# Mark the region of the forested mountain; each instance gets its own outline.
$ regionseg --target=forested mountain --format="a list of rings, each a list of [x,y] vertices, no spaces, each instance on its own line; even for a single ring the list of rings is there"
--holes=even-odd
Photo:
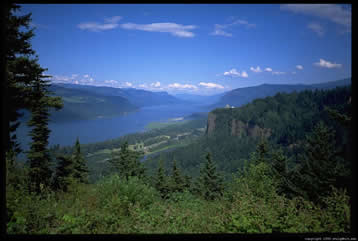
[[[62,110],[55,112],[51,112],[51,121],[56,122],[78,120],[83,119],[87,119],[102,118],[119,115],[128,112],[136,110],[138,107],[128,101],[127,99],[120,96],[105,96],[101,94],[79,89],[64,88],[56,85],[52,85],[50,90],[54,92],[54,95],[62,97],[64,103],[64,107]]]
[[[214,108],[223,107],[228,104],[231,106],[239,107],[240,106],[246,104],[255,99],[259,98],[263,98],[268,96],[272,96],[280,92],[290,93],[294,91],[310,90],[317,89],[328,89],[333,88],[337,86],[341,86],[350,85],[352,79],[349,78],[341,80],[328,82],[318,84],[308,85],[299,84],[297,85],[292,85],[284,84],[286,85],[268,84],[264,84],[257,86],[248,87],[235,89],[226,93],[224,96],[222,96],[218,102],[211,107]]]
[[[71,84],[55,84],[65,88],[72,89],[85,90],[91,93],[97,94],[105,96],[119,96],[127,99],[133,104],[139,107],[159,105],[168,104],[178,104],[183,103],[183,100],[180,100],[170,95],[166,92],[153,92],[139,89],[129,88],[116,88],[100,86],[79,85]]]
[[[280,146],[291,159],[291,166],[300,161],[297,155],[301,152],[305,136],[309,133],[318,122],[322,121],[337,132],[337,143],[342,143],[345,153],[347,133],[340,123],[332,119],[330,112],[326,108],[330,108],[344,114],[350,115],[350,108],[351,87],[339,87],[332,90],[308,90],[289,94],[285,93],[279,93],[272,97],[267,97],[263,99],[257,99],[247,105],[237,108],[219,108],[214,110],[208,114],[208,122],[205,135],[199,140],[189,146],[176,149],[170,152],[162,153],[160,157],[168,167],[173,159],[177,160],[177,164],[182,167],[185,172],[194,176],[198,175],[198,168],[200,164],[205,158],[207,152],[212,153],[213,159],[217,161],[218,169],[228,174],[235,172],[244,165],[244,159],[248,158],[250,153],[254,151],[257,144],[261,138],[265,138],[274,146]],[[147,167],[151,169],[156,167],[158,158],[149,158],[146,162]]]
[[[177,99],[165,93],[154,93],[130,89],[98,89],[94,87],[76,86],[72,88],[51,84],[30,41],[35,34],[30,13],[23,15],[17,13],[21,6],[10,3],[5,5],[4,12],[5,34],[3,39],[7,48],[4,52],[5,74],[2,80],[3,118],[3,151],[5,172],[3,176],[5,184],[4,226],[6,234],[135,234],[200,234],[211,233],[258,234],[297,233],[312,236],[336,236],[355,239],[355,219],[354,214],[355,194],[353,160],[353,133],[351,85],[333,88],[337,83],[319,85],[323,90],[306,90],[301,92],[281,93],[253,101],[237,108],[218,108],[208,114],[197,112],[185,118],[171,104],[178,103]],[[164,104],[171,114],[169,121],[148,123],[146,132],[132,134],[103,142],[80,145],[80,137],[74,138],[69,135],[78,133],[87,121],[75,122],[74,128],[64,123],[61,132],[75,143],[72,147],[49,146],[51,117],[58,121],[107,117],[120,114],[153,104]],[[21,150],[19,144],[20,136],[15,132],[21,127],[21,110],[27,110],[30,118],[25,122],[29,130],[29,150]],[[129,128],[118,117],[94,122],[100,122],[118,137],[116,129]],[[150,113],[129,120],[130,124],[157,114],[153,108],[142,108]],[[97,133],[103,130],[89,125],[85,128],[86,134]],[[261,93],[272,93],[272,85],[260,86]],[[112,26],[120,17],[104,19]],[[19,161],[20,152],[26,155],[24,162]],[[190,103],[178,105],[190,110]],[[322,64],[336,65],[321,59]],[[107,91],[124,91],[121,95]],[[49,112],[63,108],[59,113]],[[175,60],[177,55],[170,54]]]
[[[67,122],[77,120],[104,118],[116,116],[137,110],[139,107],[130,102],[125,97],[109,95],[108,96],[82,89],[70,88],[65,88],[61,86],[53,84],[49,89],[52,93],[53,96],[57,96],[62,98],[64,104],[62,109],[58,111],[50,111],[51,116],[50,117],[51,122]],[[22,122],[29,118],[29,112],[25,110],[19,111],[24,114],[21,118]]]

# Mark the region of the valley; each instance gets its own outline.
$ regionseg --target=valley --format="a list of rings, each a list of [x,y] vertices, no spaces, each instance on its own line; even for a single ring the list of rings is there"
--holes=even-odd
[[[317,4],[122,4],[22,4],[6,1],[3,9],[4,75],[1,80],[4,183],[4,236],[51,235],[110,235],[144,235],[139,237],[177,234],[182,238],[194,236],[242,239],[292,238],[296,235],[301,239],[356,239],[356,202],[354,138],[354,106],[352,84],[352,5],[331,3]]]

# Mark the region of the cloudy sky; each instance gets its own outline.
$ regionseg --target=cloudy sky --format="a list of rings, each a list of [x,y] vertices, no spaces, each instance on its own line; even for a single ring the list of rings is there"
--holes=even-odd
[[[326,4],[322,5],[294,4],[287,5],[273,4],[234,5],[226,4],[170,5],[154,4],[150,5],[138,4],[88,4],[84,5],[72,4],[22,4],[21,14],[32,13],[32,26],[36,28],[32,44],[39,56],[42,67],[47,68],[53,82],[119,87],[128,87],[173,93],[213,94],[237,88],[258,85],[263,83],[280,84],[310,84],[337,80],[351,76],[351,5]]]

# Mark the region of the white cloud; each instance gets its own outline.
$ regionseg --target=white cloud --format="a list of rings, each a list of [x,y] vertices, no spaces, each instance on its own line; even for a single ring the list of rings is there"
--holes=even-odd
[[[88,78],[90,76],[87,74],[82,76],[85,78]]]
[[[246,78],[248,77],[248,75],[246,71],[242,71],[241,76],[241,77]]]
[[[301,70],[303,70],[303,66],[301,65],[296,65],[296,69]]]
[[[273,75],[280,75],[285,74],[285,72],[277,71],[272,72]]]
[[[256,27],[256,24],[252,24],[245,20],[242,20],[238,19],[238,20],[231,22],[233,23],[225,24],[215,24],[214,27],[214,31],[211,33],[209,34],[214,35],[229,37],[232,37],[232,33],[230,33],[223,29],[227,29],[235,25],[245,25],[247,28]],[[235,19],[232,16],[231,20]]]
[[[235,25],[237,24],[244,25],[248,28],[256,27],[256,24],[249,23],[249,22],[245,20],[241,20],[239,19],[235,21],[230,25]]]
[[[202,86],[206,87],[207,88],[216,88],[223,89],[224,87],[222,85],[214,83],[210,83],[200,82],[199,85]]]
[[[76,74],[72,74],[71,76],[52,75],[52,77],[50,78],[52,82],[57,83],[74,83],[77,78],[80,75]]]
[[[77,25],[77,27],[83,30],[87,30],[95,32],[105,31],[106,30],[110,30],[118,27],[119,25],[118,23],[122,17],[118,16],[114,16],[110,18],[106,18],[105,21],[106,23],[91,22],[81,23]]]
[[[292,71],[292,74],[296,74],[296,71]]]
[[[342,64],[332,63],[323,59],[320,59],[320,62],[317,62],[313,64],[319,67],[330,68],[339,68],[343,65]]]
[[[119,22],[122,18],[121,16],[112,16],[114,17],[106,18],[105,21],[111,23],[115,23]]]
[[[232,34],[225,31],[222,29],[226,28],[226,26],[218,24],[215,24],[215,28],[213,32],[212,31],[211,35],[215,35],[228,37],[232,37]]]
[[[351,27],[352,14],[351,9],[344,9],[342,5],[334,4],[284,4],[280,6],[281,11],[282,10],[286,10],[307,15],[315,16],[320,18],[329,20],[337,24],[343,25],[347,27]]]
[[[319,36],[321,37],[323,36],[325,32],[321,24],[317,23],[311,23],[307,25],[307,29],[308,28],[314,32]]]
[[[124,85],[124,86],[128,87],[132,87],[133,85],[133,84],[129,82],[125,82]]]
[[[188,84],[184,84],[174,83],[173,84],[169,84],[168,87],[168,88],[181,89],[197,89],[197,86]]]
[[[154,83],[151,83],[151,86],[154,87],[160,87],[161,85],[162,84],[158,81]]]
[[[118,27],[118,25],[117,23],[101,24],[93,22],[88,22],[90,23],[82,23],[77,25],[79,28],[83,30],[87,30],[91,31],[96,32],[107,30],[113,29]]]
[[[219,28],[215,27],[214,31],[210,34],[212,35],[223,36],[228,37],[232,37],[232,34],[225,31]]]
[[[148,87],[147,84],[143,83],[145,84],[140,84],[139,87],[143,88],[147,88]]]
[[[178,37],[194,37],[195,35],[193,32],[189,31],[194,29],[198,27],[194,25],[185,25],[174,23],[161,23],[143,24],[126,23],[120,25],[123,29],[138,30],[153,32],[166,32]]]
[[[105,80],[104,83],[111,84],[118,84],[119,82],[115,80]]]
[[[257,73],[259,72],[263,72],[262,71],[258,65],[256,68],[252,67],[250,67],[250,70]]]
[[[239,77],[241,76],[239,72],[234,68],[226,72],[224,72],[224,76]]]
[[[268,72],[272,72],[272,68],[267,67],[266,69],[265,67],[265,71]]]

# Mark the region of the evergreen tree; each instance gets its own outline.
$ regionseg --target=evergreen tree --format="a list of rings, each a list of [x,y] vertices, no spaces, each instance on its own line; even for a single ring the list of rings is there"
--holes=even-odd
[[[26,109],[30,111],[32,103],[31,99],[36,89],[32,88],[38,80],[39,74],[42,73],[37,57],[33,58],[35,52],[32,48],[30,40],[34,35],[34,29],[29,29],[31,18],[31,13],[21,16],[14,13],[20,10],[20,6],[13,3],[7,3],[4,9],[5,17],[4,40],[6,48],[4,55],[5,65],[5,78],[2,78],[1,84],[3,105],[3,110],[2,114],[3,122],[3,145],[6,152],[12,149],[18,154],[21,150],[17,142],[15,132],[20,124],[19,119],[22,115],[19,110]],[[52,97],[57,101],[58,103],[59,98]]]
[[[61,190],[66,192],[67,191],[69,186],[75,181],[74,176],[75,172],[74,171],[74,164],[75,164],[71,156],[67,155],[61,155],[57,157],[58,160],[58,164],[56,168],[56,172],[53,183],[54,189]]]
[[[213,200],[223,195],[224,188],[223,185],[223,180],[221,176],[217,173],[216,168],[213,162],[212,161],[210,153],[209,152],[206,156],[206,160],[207,160],[204,167],[200,170],[200,176],[199,176],[196,188],[196,192],[197,192],[207,200]]]
[[[332,129],[327,127],[323,122],[319,122],[315,127],[312,133],[306,137],[306,141],[303,154],[301,157],[302,162],[299,171],[298,181],[295,186],[299,187],[301,195],[313,201],[318,201],[319,197],[322,196],[327,195],[330,190],[330,185],[337,186],[337,178],[347,175],[347,170],[343,165],[343,159],[338,155],[339,151],[335,143],[335,131]]]
[[[191,177],[188,175],[184,175],[183,181],[183,185],[184,189],[189,190],[191,189]]]
[[[144,175],[145,170],[143,166],[140,162],[139,159],[140,153],[135,151],[130,150],[128,146],[128,142],[124,142],[121,146],[120,149],[119,154],[116,154],[112,152],[112,157],[109,161],[115,169],[115,170],[119,172],[119,174],[127,180],[128,180],[129,176],[134,176],[143,177]]]
[[[73,160],[74,164],[74,178],[78,179],[79,182],[84,183],[88,183],[88,175],[89,171],[87,165],[86,166],[86,161],[82,155],[80,145],[79,138],[77,138],[76,141],[74,148]]]
[[[179,169],[176,164],[176,160],[174,158],[173,163],[171,179],[171,183],[170,181],[171,187],[171,191],[174,192],[179,192],[183,191],[184,185],[183,187],[184,182],[183,177],[182,177]]]
[[[254,152],[252,157],[251,160],[254,160],[255,163],[254,164],[256,165],[260,163],[261,162],[265,162],[267,163],[269,159],[268,154],[269,156],[269,145],[266,139],[265,138],[261,138],[256,148],[256,151]]]
[[[39,193],[41,184],[47,187],[49,186],[52,173],[50,167],[50,162],[51,160],[48,148],[48,140],[50,132],[48,127],[49,117],[49,107],[61,108],[62,104],[61,100],[55,97],[49,97],[50,92],[47,89],[49,85],[46,79],[48,77],[41,74],[46,70],[41,68],[35,61],[33,65],[37,65],[36,73],[36,81],[32,87],[31,100],[30,102],[31,118],[28,122],[28,126],[34,128],[29,132],[32,139],[30,145],[30,149],[27,153],[27,156],[30,168],[30,190]]]
[[[155,185],[156,188],[160,193],[162,197],[162,198],[166,198],[168,196],[170,189],[168,183],[167,177],[165,174],[165,173],[162,160],[159,161]]]
[[[284,154],[282,149],[281,148],[277,150],[272,152],[271,155],[272,167],[273,177],[277,180],[278,184],[278,193],[282,193],[286,191],[287,191],[288,173],[288,165],[287,167],[288,162],[287,158]]]

